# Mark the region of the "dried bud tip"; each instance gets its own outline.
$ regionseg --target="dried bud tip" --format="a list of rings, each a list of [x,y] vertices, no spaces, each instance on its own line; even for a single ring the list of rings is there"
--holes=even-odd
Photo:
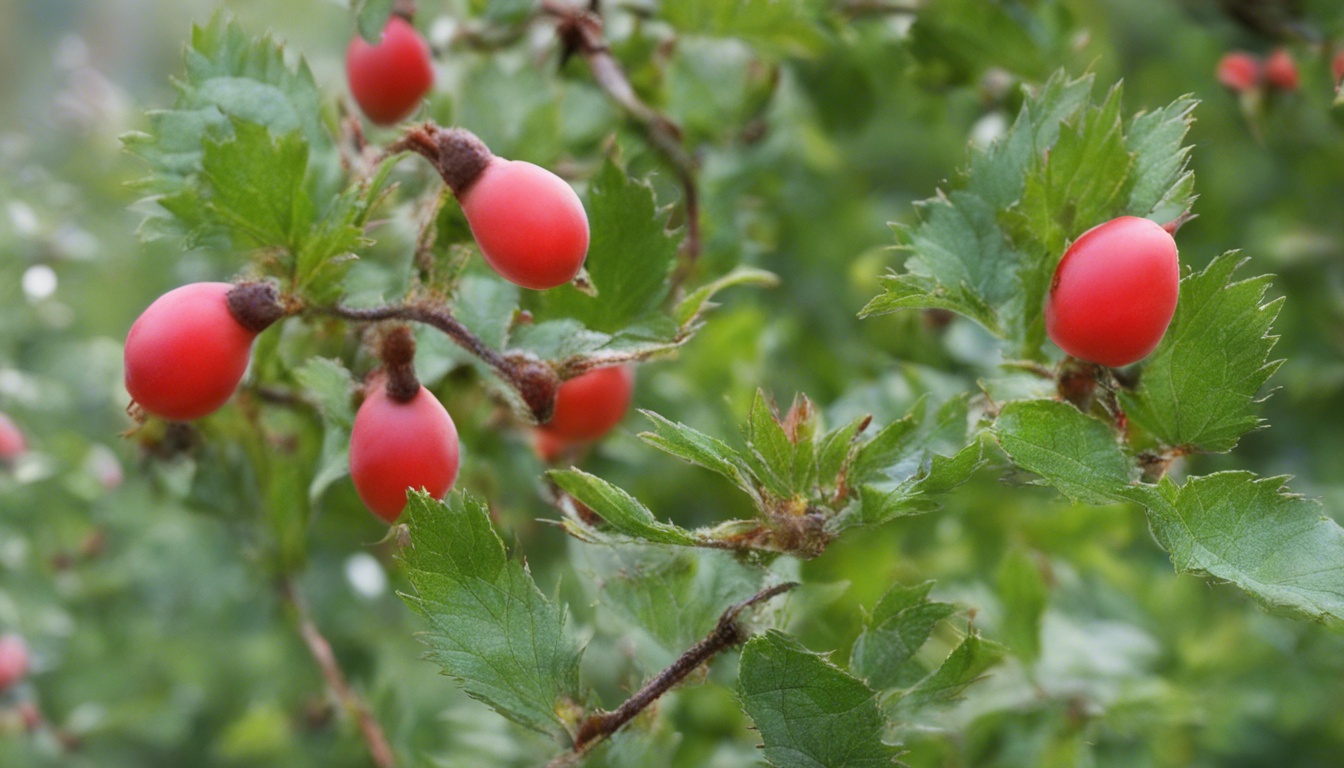
[[[409,131],[400,141],[389,147],[390,151],[410,150],[419,153],[432,163],[450,189],[459,197],[465,193],[495,157],[481,140],[469,131],[459,128],[442,128],[430,122]]]
[[[535,359],[520,356],[510,358],[508,378],[512,381],[538,424],[543,424],[550,420],[554,410],[556,397],[561,383],[553,368],[546,363]]]
[[[235,286],[225,297],[230,313],[243,327],[255,334],[263,331],[285,316],[286,312],[275,287],[267,282],[243,282]]]

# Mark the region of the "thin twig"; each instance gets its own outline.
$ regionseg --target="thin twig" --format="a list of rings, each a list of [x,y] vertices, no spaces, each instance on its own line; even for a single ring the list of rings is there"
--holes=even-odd
[[[441,308],[416,304],[404,304],[367,308],[356,308],[337,305],[312,308],[312,311],[351,320],[370,322],[385,320],[404,320],[422,323],[440,330],[455,343],[506,377],[510,377],[512,366],[503,354],[487,345],[449,312]]]
[[[675,283],[684,278],[699,257],[702,246],[699,217],[698,164],[683,144],[680,129],[673,121],[648,105],[639,97],[618,61],[613,57],[604,35],[601,16],[595,11],[553,0],[542,0],[541,12],[558,20],[557,32],[566,49],[566,56],[571,52],[578,52],[583,56],[596,83],[642,130],[649,144],[669,163],[683,189],[686,235],[682,249],[682,263],[673,278]]]
[[[749,598],[730,607],[721,615],[714,629],[702,640],[686,651],[669,666],[649,681],[615,710],[610,712],[598,711],[583,721],[577,731],[572,752],[559,756],[547,765],[551,768],[558,768],[573,764],[575,756],[583,754],[613,734],[718,653],[746,641],[747,634],[737,620],[745,610],[793,589],[799,585],[793,581],[764,589]]]
[[[396,760],[382,727],[363,700],[349,685],[328,642],[316,625],[306,602],[290,579],[280,581],[279,589],[285,602],[292,607],[297,620],[299,632],[313,658],[317,663],[331,692],[348,712],[354,716],[367,744],[374,763],[379,768],[395,768]]]

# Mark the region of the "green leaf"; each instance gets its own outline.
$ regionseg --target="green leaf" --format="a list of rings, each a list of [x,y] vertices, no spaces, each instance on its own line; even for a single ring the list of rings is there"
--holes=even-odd
[[[348,473],[348,455],[350,432],[354,417],[354,409],[351,401],[355,384],[349,371],[339,361],[322,358],[311,358],[293,372],[295,379],[307,396],[315,401],[323,420],[324,429],[321,454],[317,468],[308,487],[309,503],[316,503],[325,490]]]
[[[993,434],[1014,464],[1037,474],[1065,494],[1079,501],[1094,504],[1114,503],[1136,475],[1133,463],[1122,450],[1115,433],[1109,426],[1080,412],[1068,403],[1041,400],[1010,403],[1003,407],[993,427]]]
[[[777,768],[876,768],[893,765],[901,750],[881,741],[888,724],[879,709],[875,692],[831,663],[824,656],[810,652],[794,639],[773,629],[748,641],[742,655],[737,689],[744,708],[754,721],[761,736],[766,760]]]
[[[674,423],[653,412],[640,411],[653,422],[654,431],[642,433],[638,436],[649,444],[683,460],[718,473],[728,479],[760,503],[756,482],[751,471],[737,452],[728,445],[717,439],[679,423]]]
[[[351,0],[351,8],[355,14],[358,33],[369,43],[376,44],[380,42],[382,33],[392,13],[394,0]]]
[[[744,429],[748,452],[748,459],[758,459],[751,462],[757,479],[778,498],[790,498],[801,488],[793,482],[794,465],[799,453],[799,447],[792,442],[777,418],[772,405],[767,399],[763,391],[758,388]]]
[[[919,60],[932,61],[951,70],[959,81],[966,79],[990,65],[1001,67],[1026,78],[1041,79],[1048,73],[1048,66],[1045,47],[1024,25],[1007,10],[1004,3],[979,0],[940,0],[922,8],[911,32],[911,50]]]
[[[597,295],[589,295],[568,284],[546,292],[541,301],[548,316],[572,317],[581,321],[590,329],[612,333],[659,306],[669,290],[668,278],[675,260],[676,242],[666,229],[667,212],[657,208],[651,187],[628,177],[620,167],[609,159],[590,183],[587,205],[591,229],[591,242],[584,268]]]
[[[1189,210],[1194,201],[1194,174],[1188,168],[1189,146],[1183,142],[1193,120],[1192,113],[1198,102],[1189,97],[1179,99],[1162,109],[1137,115],[1132,121],[1127,132],[1126,146],[1136,159],[1130,196],[1126,209],[1136,215],[1149,218],[1160,223],[1171,221]]]
[[[517,723],[560,740],[567,738],[569,724],[558,714],[583,701],[578,676],[581,645],[566,630],[565,610],[549,601],[538,589],[525,565],[506,557],[504,546],[492,528],[484,503],[457,491],[441,503],[420,492],[410,492],[407,511],[412,544],[402,554],[415,595],[403,595],[403,599],[431,625],[424,637],[433,659],[472,696]]]
[[[582,546],[580,565],[593,589],[598,610],[611,618],[613,632],[651,640],[651,644],[638,644],[643,664],[649,669],[661,669],[670,664],[688,648],[701,641],[715,626],[724,609],[748,598],[761,589],[767,572],[742,561],[733,553],[715,550],[656,547],[624,543],[617,546]]]
[[[707,307],[707,303],[719,292],[727,288],[742,285],[773,288],[779,284],[779,278],[772,273],[756,268],[739,266],[726,275],[701,286],[687,294],[677,305],[673,312],[673,317],[679,326],[685,327],[692,323]]]
[[[1016,358],[1041,360],[1044,340],[1043,308],[1052,273],[1069,240],[1098,224],[1124,214],[1176,217],[1193,200],[1193,177],[1186,168],[1188,149],[1181,146],[1190,121],[1191,100],[1183,98],[1163,109],[1123,121],[1120,86],[1114,87],[1100,105],[1090,106],[1092,76],[1071,80],[1059,72],[1034,94],[1029,94],[1011,129],[986,149],[972,151],[970,166],[935,197],[916,205],[916,223],[896,229],[901,250],[910,253],[899,272],[882,278],[884,292],[870,301],[861,317],[915,308],[941,308],[960,313],[1011,344]],[[957,1],[933,5],[922,17],[958,10],[968,2]],[[974,1],[975,13],[1003,13],[999,4]]]
[[[904,717],[909,717],[927,708],[950,704],[958,701],[969,686],[983,678],[986,672],[1001,661],[1007,650],[1004,646],[974,634],[965,637],[937,669],[891,702],[889,711]]]
[[[1233,282],[1232,274],[1243,262],[1232,252],[1215,259],[1206,269],[1183,279],[1175,317],[1158,349],[1147,360],[1137,392],[1122,392],[1121,399],[1129,418],[1169,446],[1193,447],[1203,451],[1224,452],[1233,449],[1242,434],[1260,427],[1258,392],[1283,361],[1267,361],[1277,338],[1268,334],[1282,304],[1282,299],[1263,302],[1270,278],[1264,276]]]
[[[222,13],[214,16],[207,26],[193,28],[191,43],[185,52],[186,76],[175,84],[179,94],[174,109],[150,113],[150,132],[129,134],[122,140],[129,151],[147,161],[153,174],[136,186],[156,198],[182,194],[201,167],[206,139],[225,143],[233,133],[235,119],[264,127],[274,136],[286,136],[297,131],[311,151],[334,157],[334,146],[321,121],[322,96],[306,63],[301,60],[293,68],[286,62],[284,50],[269,36],[254,38]],[[160,214],[151,213],[142,232],[148,237],[180,232]]]
[[[1248,472],[1223,472],[1189,480],[1181,487],[1166,479],[1158,487],[1144,486],[1130,495],[1146,504],[1153,533],[1170,555],[1176,570],[1232,582],[1271,609],[1329,624],[1337,630],[1344,629],[1344,529],[1322,513],[1319,503],[1289,493],[1285,487],[1286,478],[1258,478]]]
[[[1033,663],[1040,655],[1042,618],[1049,599],[1049,592],[1037,558],[1030,552],[1018,546],[1009,550],[1000,564],[997,575],[997,590],[1004,613],[1000,633],[1013,652],[1026,663]]]
[[[820,3],[815,0],[662,0],[659,14],[676,29],[687,33],[723,37],[737,37],[749,42],[756,48],[782,55],[804,56],[817,52],[826,42],[819,21]]]
[[[829,524],[828,529],[838,532],[854,526],[879,524],[900,516],[925,512],[937,508],[936,497],[966,481],[982,463],[982,449],[978,438],[968,434],[969,405],[966,398],[960,397],[945,402],[934,414],[928,414],[928,402],[921,397],[906,416],[890,424],[857,450],[848,483],[859,488],[859,503],[851,506]]]
[[[577,469],[551,471],[547,474],[557,485],[606,521],[613,529],[624,535],[657,543],[685,546],[696,546],[700,539],[690,532],[675,525],[659,522],[645,506],[626,492],[602,479]]]
[[[850,669],[873,688],[879,690],[908,687],[916,683],[928,673],[914,656],[928,639],[937,623],[956,613],[956,607],[950,604],[927,600],[927,596],[934,583],[930,581],[910,587],[896,584],[886,592],[864,622],[864,627],[851,650]]]

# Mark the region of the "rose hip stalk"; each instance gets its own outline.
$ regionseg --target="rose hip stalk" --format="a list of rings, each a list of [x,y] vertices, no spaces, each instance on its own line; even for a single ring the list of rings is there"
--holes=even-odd
[[[1126,366],[1147,356],[1159,344],[1174,315],[1179,291],[1179,268],[1177,247],[1170,233],[1150,220],[1127,216],[1111,220],[1088,231],[1069,247],[1055,271],[1045,311],[1046,330],[1051,340],[1069,354],[1080,359],[1113,367]]]

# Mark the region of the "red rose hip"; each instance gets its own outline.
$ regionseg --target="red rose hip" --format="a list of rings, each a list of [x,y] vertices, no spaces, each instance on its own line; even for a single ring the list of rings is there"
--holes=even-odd
[[[29,650],[23,639],[17,635],[7,634],[0,637],[0,692],[7,690],[17,684],[28,674],[30,663]]]
[[[1224,86],[1236,92],[1245,92],[1254,89],[1258,84],[1261,78],[1262,70],[1260,62],[1253,55],[1243,52],[1236,51],[1225,54],[1219,61],[1216,72],[1218,81]]]
[[[166,293],[150,305],[133,324],[128,334],[125,347],[125,387],[132,397],[146,412],[171,420],[191,420],[214,412],[230,398],[245,372],[256,332],[244,327],[230,311],[226,295],[235,287],[229,283],[191,283]]]
[[[1045,310],[1046,330],[1051,340],[1069,354],[1080,359],[1113,367],[1127,366],[1147,356],[1159,344],[1175,313],[1180,279],[1177,247],[1171,235],[1159,225],[1147,219],[1126,216],[1112,220],[1087,231],[1067,249],[1055,272]]]
[[[422,385],[407,402],[399,402],[390,397],[380,381],[361,405],[352,428],[349,460],[351,477],[360,498],[375,515],[390,523],[396,520],[405,506],[408,489],[422,489],[435,498],[443,498],[454,483],[459,469],[459,441],[454,422],[442,404]]]
[[[538,428],[550,437],[570,443],[592,441],[603,437],[621,421],[629,407],[633,396],[634,372],[632,366],[617,366],[597,369],[564,382],[558,390],[553,414],[550,421]],[[554,441],[546,441],[554,453]]]
[[[4,413],[0,413],[0,462],[12,461],[24,453],[27,448],[26,441],[21,431],[13,421]]]
[[[1334,55],[1331,66],[1333,79],[1334,83],[1338,86],[1344,79],[1344,49]]]
[[[1287,51],[1281,48],[1273,52],[1266,61],[1264,69],[1265,80],[1271,87],[1284,91],[1296,91],[1300,84],[1300,75],[1296,64]]]
[[[434,77],[429,46],[409,22],[398,16],[391,16],[378,43],[373,46],[358,35],[351,41],[347,51],[346,69],[351,93],[363,112],[376,124],[393,125],[412,114],[433,84]]]
[[[527,162],[493,157],[481,172],[458,197],[473,234],[488,264],[504,278],[522,287],[538,290],[553,288],[571,281],[579,272],[587,254],[590,233],[587,216],[579,197],[565,181],[548,170]]]

